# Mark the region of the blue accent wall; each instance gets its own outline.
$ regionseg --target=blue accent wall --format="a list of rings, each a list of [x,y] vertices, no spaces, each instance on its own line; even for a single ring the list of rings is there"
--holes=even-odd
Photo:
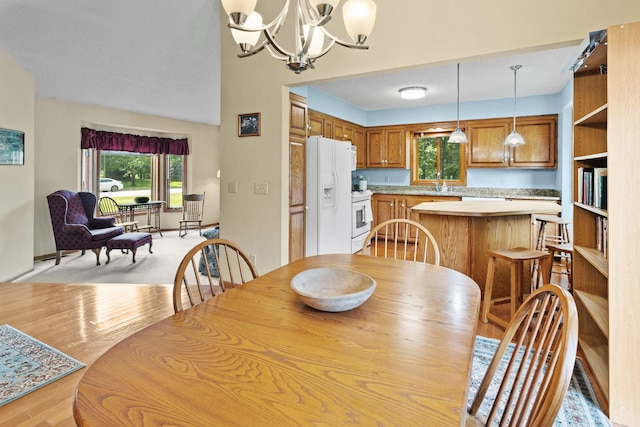
[[[467,187],[535,189],[553,189],[562,191],[563,206],[570,206],[571,194],[571,147],[572,141],[571,136],[573,83],[571,80],[559,94],[518,98],[517,115],[522,116],[558,114],[558,169],[467,169]],[[435,105],[411,108],[370,111],[364,111],[333,96],[310,86],[303,86],[290,89],[295,93],[305,97],[309,109],[343,119],[366,127],[404,124],[438,122],[455,120],[456,112],[456,104]],[[495,100],[460,103],[460,120],[468,120],[509,117],[513,114],[513,98]],[[410,169],[364,169],[352,172],[352,176],[365,176],[370,185],[410,185]]]

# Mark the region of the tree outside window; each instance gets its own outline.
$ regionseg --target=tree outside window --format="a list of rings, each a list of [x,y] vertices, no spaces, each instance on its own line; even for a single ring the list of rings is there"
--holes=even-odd
[[[450,132],[424,132],[414,133],[412,141],[412,184],[417,185],[435,185],[438,181],[441,186],[445,178],[448,185],[466,185],[465,148],[465,144],[448,143]]]

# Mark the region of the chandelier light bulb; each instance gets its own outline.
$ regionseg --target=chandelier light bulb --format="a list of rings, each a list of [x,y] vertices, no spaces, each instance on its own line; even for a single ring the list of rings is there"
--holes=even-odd
[[[257,1],[258,0],[221,0],[222,5],[225,11],[229,16],[234,24],[238,25],[242,25],[250,14],[254,11]]]

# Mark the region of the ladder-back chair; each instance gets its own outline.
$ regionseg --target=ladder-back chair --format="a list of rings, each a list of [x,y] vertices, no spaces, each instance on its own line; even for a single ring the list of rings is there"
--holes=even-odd
[[[202,226],[204,202],[205,198],[205,193],[201,194],[184,194],[183,197],[182,220],[179,221],[179,236],[183,237],[187,234],[187,230],[194,229],[198,229],[201,236],[202,232],[201,226]]]

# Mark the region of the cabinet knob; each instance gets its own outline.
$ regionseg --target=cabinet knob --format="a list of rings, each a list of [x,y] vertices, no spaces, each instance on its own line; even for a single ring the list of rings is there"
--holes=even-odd
[[[390,207],[393,207],[394,206],[393,203],[390,203]]]

